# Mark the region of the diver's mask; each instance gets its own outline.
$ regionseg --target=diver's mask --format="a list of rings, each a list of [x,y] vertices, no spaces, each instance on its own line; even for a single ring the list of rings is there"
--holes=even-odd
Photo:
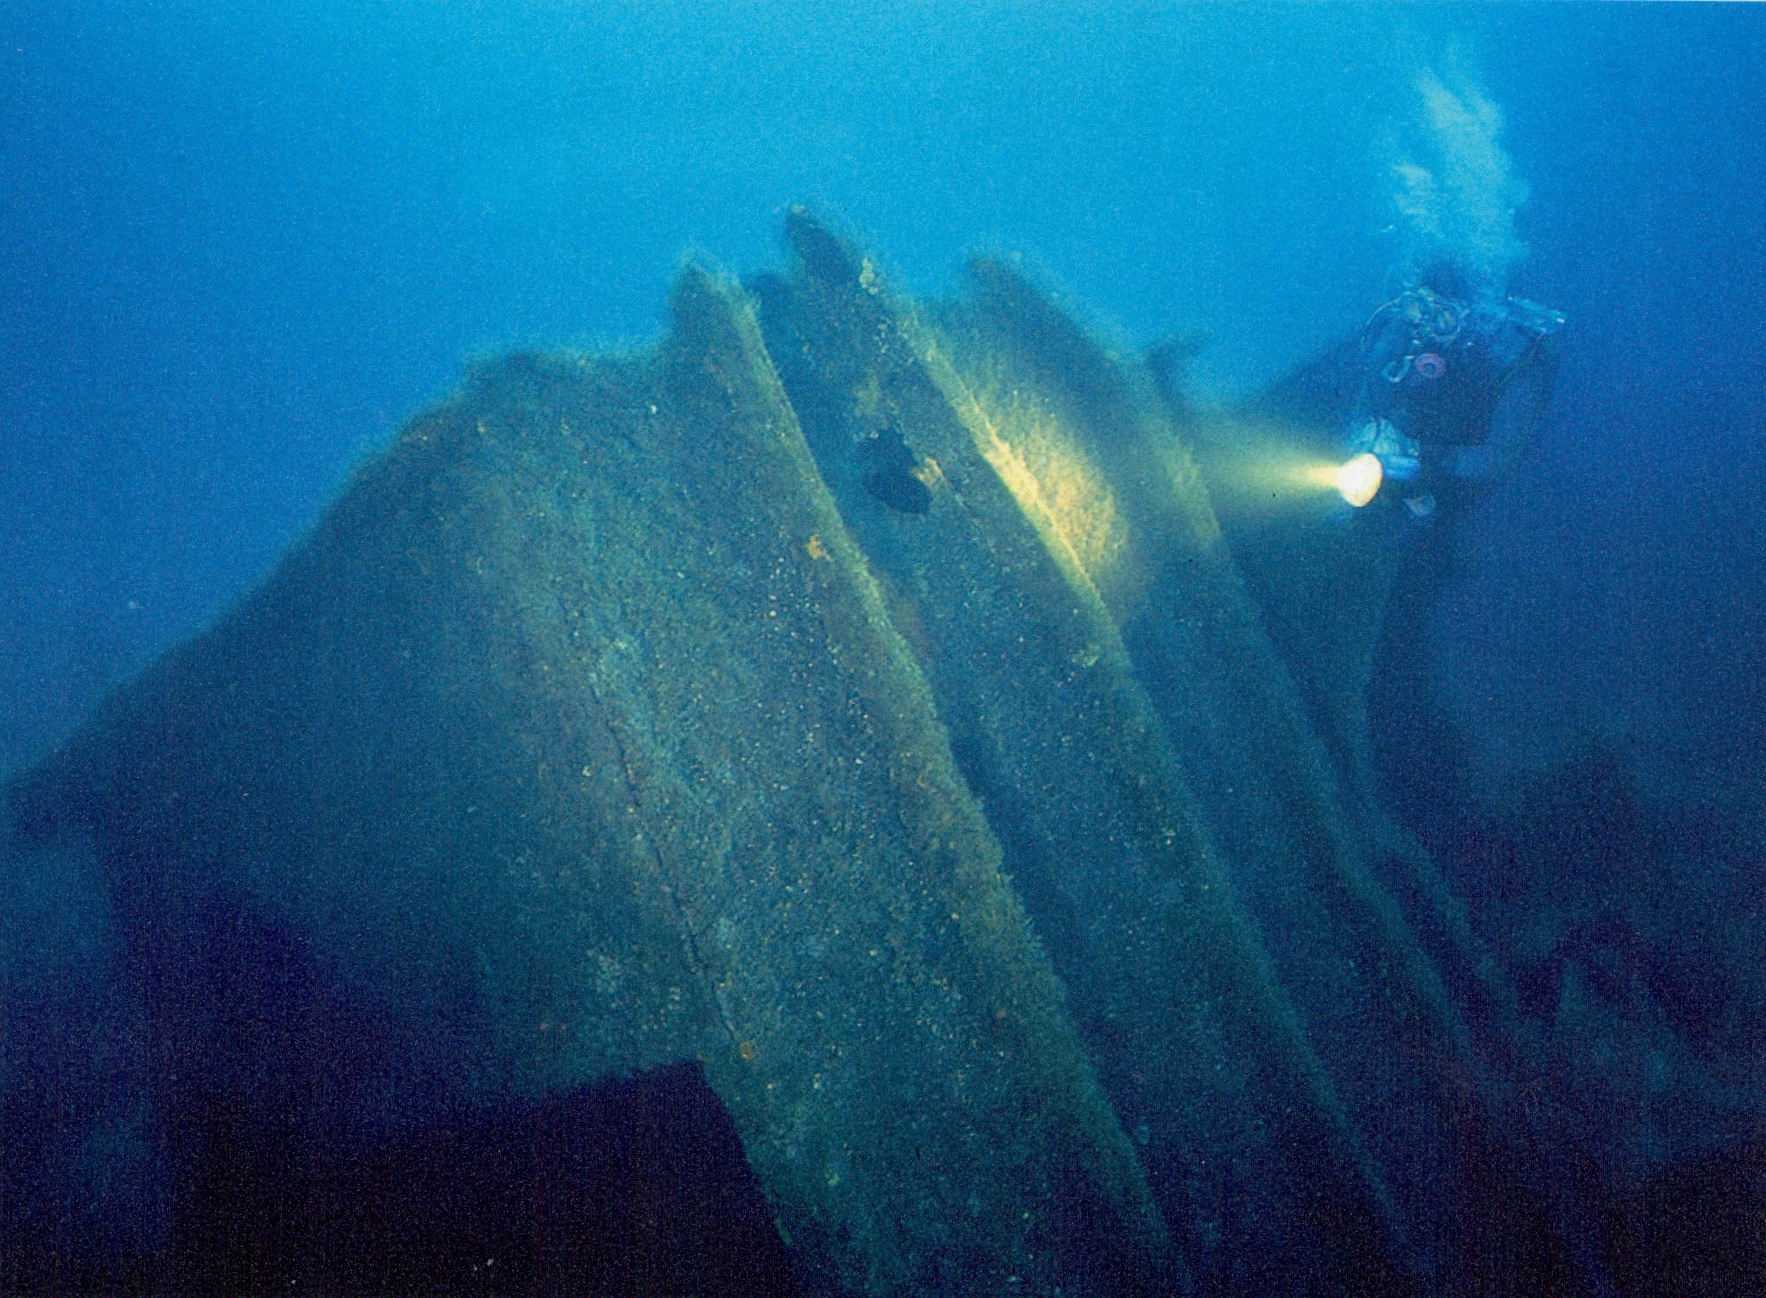
[[[1420,347],[1447,344],[1457,337],[1463,324],[1465,308],[1461,303],[1441,295],[1426,287],[1419,286],[1402,293],[1397,301],[1399,313],[1411,325],[1414,339]]]

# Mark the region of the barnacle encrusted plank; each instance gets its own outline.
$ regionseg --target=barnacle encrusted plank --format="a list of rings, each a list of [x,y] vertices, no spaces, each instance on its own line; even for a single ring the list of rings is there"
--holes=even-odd
[[[1439,1292],[1474,1273],[1524,1275],[1575,1223],[1548,1204],[1525,1112],[1512,1102],[1516,1036],[1502,1009],[1507,992],[1474,941],[1427,855],[1385,817],[1353,757],[1366,748],[1365,710],[1310,708],[1309,686],[1359,701],[1386,600],[1390,561],[1376,537],[1318,546],[1320,532],[1341,533],[1316,497],[1247,528],[1248,515],[1219,509],[1235,488],[1262,497],[1275,465],[1251,465],[1238,479],[1220,463],[1224,446],[1248,440],[1227,416],[1202,419],[1170,399],[1146,364],[1110,351],[1010,264],[979,257],[970,263],[970,293],[941,311],[941,333],[986,420],[1013,444],[1059,449],[1024,453],[1042,499],[1061,499],[1065,464],[1086,464],[1109,500],[1113,546],[1072,547],[1116,622],[1128,660],[1193,795],[1200,823],[1323,1079],[1312,1091],[1321,1116],[1349,1134],[1353,1162],[1385,1227],[1377,1256],[1349,1231],[1342,1210],[1314,1217],[1296,1259],[1343,1256],[1367,1269],[1347,1287],[1370,1292],[1381,1277]],[[1257,577],[1294,560],[1281,591],[1248,580],[1242,565],[1254,550]],[[1314,1260],[1276,1287],[1309,1292]]]
[[[681,1058],[696,1059],[729,1111],[807,1284],[865,1294],[1141,1292],[1162,1287],[1164,1234],[1132,1149],[1093,1073],[978,806],[956,771],[928,689],[819,478],[740,291],[690,269],[676,290],[673,334],[656,352],[621,360],[516,355],[481,367],[461,396],[414,420],[259,592],[117,695],[72,746],[14,792],[26,833],[82,821],[98,834],[157,983],[150,1007],[169,1105],[259,1085],[287,1048],[337,1056],[327,1127],[392,1120],[442,1094],[469,1103],[533,1096]],[[260,1007],[296,1027],[265,1034],[251,1063],[214,1077],[216,1013],[194,989],[225,997],[226,970],[205,969],[193,916],[216,908],[269,917],[305,949],[339,995],[368,1007],[384,1027],[370,1056],[325,1037],[325,1018],[301,1003]]]
[[[986,807],[1015,883],[1056,967],[1103,1082],[1151,1168],[1184,1170],[1152,1179],[1176,1243],[1198,1276],[1217,1275],[1228,1255],[1244,1281],[1273,1292],[1380,1291],[1394,1250],[1379,1171],[1365,1159],[1252,926],[1240,912],[1205,816],[1119,634],[1111,606],[1147,598],[1146,557],[1159,551],[1129,527],[1121,490],[1046,399],[1066,377],[1011,376],[971,349],[960,373],[947,339],[893,297],[865,256],[800,210],[788,217],[793,273],[755,282],[763,327],[824,476],[923,666],[965,777]],[[881,474],[908,474],[925,488],[922,508],[903,507],[914,497]]]
[[[865,1295],[1524,1292],[1519,1276],[1591,1274],[1585,1210],[1542,1178],[1539,1149],[1559,1155],[1512,1004],[1422,851],[1379,813],[1367,775],[1364,691],[1393,561],[1366,536],[1264,511],[1254,420],[1302,419],[1292,391],[1258,412],[1200,420],[1005,261],[974,260],[964,297],[918,306],[892,294],[871,259],[798,209],[786,218],[793,265],[742,288],[692,268],[680,276],[668,338],[634,355],[516,354],[478,366],[459,395],[414,418],[255,594],[115,694],[69,746],[8,789],[15,836],[86,835],[102,854],[121,963],[152,1036],[148,1084],[175,1215],[204,1111],[272,1130],[297,1159],[337,1161],[435,1118],[575,1096],[596,1081],[690,1060],[723,1103],[808,1293]],[[289,968],[246,969],[265,944],[237,933],[271,933]]]

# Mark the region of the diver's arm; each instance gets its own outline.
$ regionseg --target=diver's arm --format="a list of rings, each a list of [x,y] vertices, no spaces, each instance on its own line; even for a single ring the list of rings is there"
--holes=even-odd
[[[1483,444],[1455,447],[1449,471],[1452,478],[1472,482],[1498,483],[1513,474],[1544,424],[1556,378],[1558,355],[1555,339],[1549,335],[1538,339],[1503,389],[1491,419],[1488,437]]]

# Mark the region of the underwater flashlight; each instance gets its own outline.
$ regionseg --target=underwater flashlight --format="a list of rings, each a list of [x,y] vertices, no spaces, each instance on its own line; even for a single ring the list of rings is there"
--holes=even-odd
[[[1345,501],[1355,508],[1360,508],[1368,504],[1380,490],[1385,471],[1379,457],[1369,451],[1349,459],[1336,471],[1334,484]]]

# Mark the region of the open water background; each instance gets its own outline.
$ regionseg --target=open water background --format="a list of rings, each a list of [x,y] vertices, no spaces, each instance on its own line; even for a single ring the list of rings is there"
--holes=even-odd
[[[0,667],[0,769],[60,740],[104,687],[212,616],[252,582],[402,418],[452,386],[466,359],[515,342],[633,342],[657,332],[672,272],[687,250],[741,272],[775,263],[780,209],[802,200],[849,223],[906,289],[951,287],[967,249],[1021,250],[1130,344],[1200,329],[1211,339],[1196,378],[1214,396],[1248,390],[1360,321],[1379,297],[1393,251],[1389,138],[1415,115],[1418,70],[1462,66],[1505,116],[1501,142],[1532,192],[1516,223],[1531,250],[1514,287],[1571,317],[1555,421],[1532,463],[1479,517],[1467,581],[1443,607],[1443,664],[1497,790],[1593,731],[1620,737],[1679,782],[1737,782],[1766,737],[1759,561],[1766,538],[1766,351],[1761,345],[1766,263],[1766,13],[1740,7],[1196,8],[1148,4],[577,4],[560,0],[211,3],[13,0],[0,15]]]

